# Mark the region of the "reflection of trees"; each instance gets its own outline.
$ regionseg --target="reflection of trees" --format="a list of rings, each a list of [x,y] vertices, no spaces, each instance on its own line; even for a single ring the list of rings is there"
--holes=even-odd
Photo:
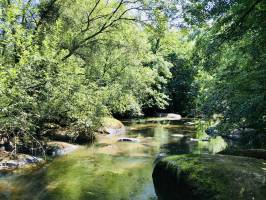
[[[219,152],[223,150],[227,147],[227,144],[224,139],[220,136],[217,137],[213,138],[211,138],[209,142],[203,141],[196,142],[194,145],[193,152],[193,153],[197,154],[208,153],[214,154]]]
[[[162,151],[170,155],[179,154],[189,153],[191,150],[190,151],[190,146],[188,142],[187,143],[187,138],[183,137],[178,140],[165,144],[162,145],[161,148]]]
[[[227,144],[224,139],[220,136],[217,137],[212,139],[211,139],[209,143],[209,151],[214,154],[219,152],[223,150],[227,147]]]
[[[155,141],[159,143],[160,144],[165,144],[169,142],[169,130],[165,129],[163,126],[159,125],[155,127],[154,130],[154,137]]]

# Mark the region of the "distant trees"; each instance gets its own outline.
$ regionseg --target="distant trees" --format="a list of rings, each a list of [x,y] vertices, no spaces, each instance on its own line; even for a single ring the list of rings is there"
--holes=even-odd
[[[257,130],[250,135],[246,134],[248,138],[247,143],[262,146],[266,146],[266,103],[265,99],[266,91],[266,75],[265,71],[266,67],[265,59],[266,51],[265,31],[266,27],[266,5],[264,1],[258,0],[246,1],[248,0],[224,0],[210,1],[206,0],[200,1],[193,0],[187,1],[175,0],[158,3],[161,7],[159,14],[163,13],[166,18],[159,16],[161,22],[166,19],[167,23],[173,25],[178,31],[171,31],[162,23],[157,23],[154,29],[156,34],[151,43],[156,51],[156,55],[161,55],[174,66],[171,69],[172,77],[164,89],[169,96],[169,102],[168,110],[182,113],[186,115],[190,114],[207,119],[211,119],[217,115],[219,119],[219,123],[216,128],[218,128],[222,134],[228,134],[237,129],[242,129],[246,128]],[[175,10],[171,5],[175,5]]]

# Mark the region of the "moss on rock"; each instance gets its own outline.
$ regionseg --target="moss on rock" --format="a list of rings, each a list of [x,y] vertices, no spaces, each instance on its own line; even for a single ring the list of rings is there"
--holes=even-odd
[[[181,155],[168,157],[158,162],[155,167],[153,173],[153,179],[156,192],[160,200],[179,200],[184,199],[188,200],[192,199],[203,200],[229,200],[227,199],[242,200],[251,199],[262,200],[266,199],[266,163],[262,160],[251,158],[220,155],[193,155],[189,154],[187,155]]]

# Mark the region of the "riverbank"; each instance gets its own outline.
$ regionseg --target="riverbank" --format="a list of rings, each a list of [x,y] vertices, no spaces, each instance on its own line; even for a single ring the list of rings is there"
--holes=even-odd
[[[44,164],[47,160],[51,160],[55,157],[65,155],[70,153],[76,150],[80,147],[80,143],[84,145],[91,143],[96,137],[96,135],[109,135],[125,133],[126,129],[123,123],[116,119],[107,117],[103,118],[101,126],[97,132],[93,133],[93,138],[90,133],[87,137],[84,133],[76,134],[74,129],[69,127],[61,127],[57,125],[49,124],[46,126],[45,135],[50,141],[45,144],[45,148],[41,147],[42,151],[43,152],[36,156],[25,153],[18,153],[6,151],[0,151],[0,172],[6,173],[7,172],[11,172],[17,169],[35,167]]]
[[[41,157],[39,156],[35,156],[27,154],[19,153],[14,154],[13,152],[1,151],[0,154],[0,173],[4,173],[16,171],[16,170],[21,169],[34,168],[46,163],[47,161],[52,159],[53,157],[65,155],[70,153],[78,149],[80,145],[76,145],[64,142],[54,141],[52,141],[47,143],[47,149],[45,155]]]

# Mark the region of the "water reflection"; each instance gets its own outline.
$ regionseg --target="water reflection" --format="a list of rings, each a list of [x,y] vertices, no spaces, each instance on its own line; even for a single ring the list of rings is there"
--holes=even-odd
[[[160,121],[131,121],[125,122],[128,126],[128,132],[124,136],[119,135],[110,137],[106,136],[98,136],[98,143],[88,147],[83,147],[71,154],[56,159],[39,170],[14,176],[9,176],[0,178],[0,199],[43,199],[47,200],[54,199],[74,200],[78,199],[109,200],[139,200],[156,199],[151,177],[154,159],[160,154],[168,155],[188,153],[201,153],[218,151],[216,147],[222,148],[222,141],[198,142],[190,141],[190,137],[195,133],[194,127],[184,125],[184,121],[174,122]],[[131,137],[138,138],[139,142],[117,142],[120,137]]]

